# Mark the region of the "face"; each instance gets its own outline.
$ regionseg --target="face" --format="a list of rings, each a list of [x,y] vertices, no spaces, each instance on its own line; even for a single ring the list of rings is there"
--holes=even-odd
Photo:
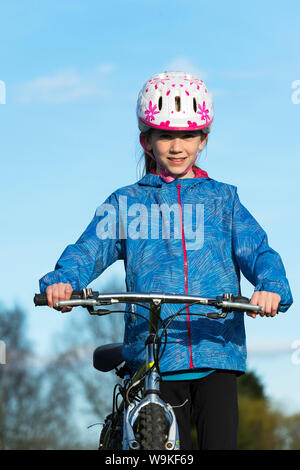
[[[188,173],[184,174],[184,172],[195,160],[198,154],[203,148],[208,136],[203,137],[200,131],[171,131],[154,129],[146,139],[146,149],[152,151],[157,161],[177,178],[190,178],[195,176],[191,168]]]

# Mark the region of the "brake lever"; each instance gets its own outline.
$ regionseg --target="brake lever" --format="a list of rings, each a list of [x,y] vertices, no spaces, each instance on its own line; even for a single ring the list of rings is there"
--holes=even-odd
[[[223,312],[219,314],[217,313],[210,313],[206,314],[206,317],[209,318],[213,319],[224,318],[227,316],[227,312]]]
[[[112,312],[110,311],[112,310],[102,309],[94,309],[93,305],[92,307],[86,307],[88,311],[91,315],[96,315],[100,316],[105,315]]]
[[[242,296],[235,296],[231,293],[226,293],[221,296],[217,296],[216,298],[217,302],[216,305],[217,307],[219,303],[219,308],[221,308],[222,304],[227,301],[228,302],[236,302],[238,306],[238,304],[249,304],[250,300],[246,297]],[[206,315],[210,318],[216,319],[221,318],[226,318],[227,314],[232,312],[235,310],[234,307],[222,307],[222,313],[213,313]],[[258,306],[257,309],[261,311],[262,308]]]

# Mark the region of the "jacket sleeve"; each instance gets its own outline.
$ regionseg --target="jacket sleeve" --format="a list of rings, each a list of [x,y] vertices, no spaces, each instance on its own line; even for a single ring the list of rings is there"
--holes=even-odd
[[[63,252],[56,264],[55,270],[48,273],[40,279],[40,292],[44,293],[48,285],[61,282],[71,284],[74,290],[80,290],[84,288],[96,278],[109,266],[119,259],[124,259],[123,254],[123,244],[119,237],[118,229],[119,225],[118,216],[118,203],[116,195],[113,193],[102,205],[98,207],[91,222],[75,244],[68,245]]]
[[[267,235],[255,219],[241,203],[236,191],[235,196],[233,210],[233,250],[236,261],[242,273],[253,286],[255,286],[255,291],[267,291],[276,293],[281,296],[280,307],[280,311],[284,312],[293,304],[293,299],[283,263],[280,255],[269,246]]]

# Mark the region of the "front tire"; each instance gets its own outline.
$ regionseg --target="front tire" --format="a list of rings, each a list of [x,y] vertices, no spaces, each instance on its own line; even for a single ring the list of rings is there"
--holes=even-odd
[[[166,450],[165,446],[168,438],[168,434],[169,426],[163,407],[155,403],[150,403],[142,408],[140,412],[139,421],[139,441],[141,450]]]

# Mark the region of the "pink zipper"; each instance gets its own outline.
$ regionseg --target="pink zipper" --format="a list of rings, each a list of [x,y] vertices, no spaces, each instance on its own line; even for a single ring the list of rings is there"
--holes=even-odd
[[[185,288],[185,294],[188,295],[188,289],[187,268],[187,257],[185,241],[184,234],[183,219],[182,212],[182,208],[180,192],[181,184],[180,184],[178,185],[177,186],[178,192],[178,196],[180,212],[181,229],[182,237],[183,250],[184,260],[184,266]],[[188,334],[189,350],[190,368],[194,368],[192,357],[191,338],[191,329],[189,311],[189,307],[188,305],[186,309],[187,311],[187,324]]]

